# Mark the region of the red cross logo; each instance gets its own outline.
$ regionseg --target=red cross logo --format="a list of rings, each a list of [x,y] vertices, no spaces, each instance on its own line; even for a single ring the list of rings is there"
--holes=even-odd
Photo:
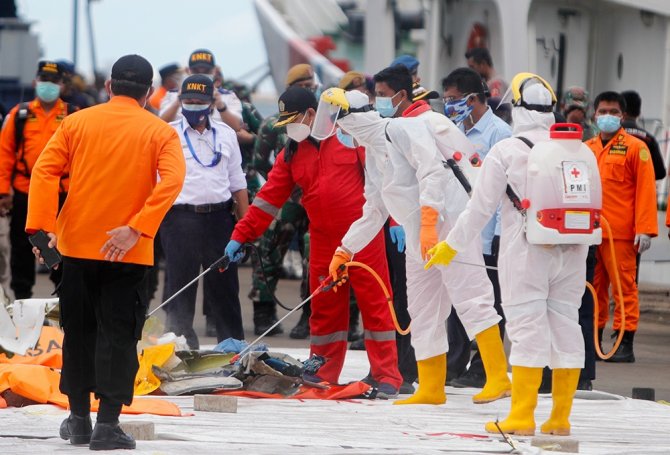
[[[576,180],[579,177],[580,173],[580,172],[575,166],[570,172],[574,177]]]

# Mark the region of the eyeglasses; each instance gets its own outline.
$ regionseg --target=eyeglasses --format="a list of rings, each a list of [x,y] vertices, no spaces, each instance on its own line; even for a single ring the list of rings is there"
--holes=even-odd
[[[464,99],[468,99],[474,93],[469,93],[463,95],[459,97],[454,96],[448,97],[444,97],[443,100],[445,104],[447,104]]]

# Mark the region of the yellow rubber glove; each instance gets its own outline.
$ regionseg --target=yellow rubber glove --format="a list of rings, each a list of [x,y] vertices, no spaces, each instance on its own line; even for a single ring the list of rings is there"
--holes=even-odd
[[[427,270],[434,265],[439,265],[448,266],[457,254],[457,251],[445,242],[447,241],[442,241],[428,251],[428,255],[430,256],[430,259],[424,268]]]
[[[421,255],[424,260],[428,260],[428,251],[439,242],[437,228],[438,219],[439,215],[437,211],[431,207],[425,206],[421,206],[421,222],[420,235]]]
[[[341,266],[351,261],[351,255],[344,250],[340,248],[338,248],[332,258],[329,267],[329,272],[334,282],[338,282],[336,286],[340,286],[346,282],[348,278],[348,271],[345,265],[344,271],[339,270]],[[333,291],[337,293],[337,287],[333,287]]]

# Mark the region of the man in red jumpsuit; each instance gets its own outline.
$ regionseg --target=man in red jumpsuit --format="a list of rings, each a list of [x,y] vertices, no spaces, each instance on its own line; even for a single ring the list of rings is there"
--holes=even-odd
[[[276,126],[286,125],[290,140],[277,157],[267,182],[256,196],[247,214],[237,224],[225,252],[233,260],[239,260],[242,244],[256,239],[266,230],[297,184],[303,191],[302,203],[309,217],[310,245],[309,270],[311,292],[319,286],[319,279],[329,275],[328,269],[331,258],[351,224],[361,216],[364,202],[364,148],[344,145],[346,138],[341,135],[331,137],[319,142],[309,136],[318,103],[312,92],[300,87],[290,87],[278,99],[280,115]],[[371,376],[378,384],[377,398],[394,398],[402,381],[398,368],[394,329],[388,304],[382,291],[373,276],[363,269],[352,267],[349,273],[349,281],[340,287],[338,292],[320,293],[311,300],[312,310],[310,321],[310,352],[328,359],[318,372],[318,379],[337,384],[342,369],[347,348],[350,285],[352,286],[359,306],[365,331],[365,345],[371,368]],[[381,230],[372,242],[356,256],[355,260],[367,264],[380,275],[386,286],[390,289],[388,267],[386,260],[384,236]]]

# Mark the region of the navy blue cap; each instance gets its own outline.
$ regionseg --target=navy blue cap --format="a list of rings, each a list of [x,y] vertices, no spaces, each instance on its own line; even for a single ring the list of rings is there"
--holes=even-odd
[[[76,72],[74,63],[68,60],[64,59],[59,59],[61,60],[56,60],[56,63],[62,68],[63,72],[71,74],[73,74]]]
[[[173,74],[177,73],[180,69],[179,65],[175,63],[171,64],[169,64],[164,66],[159,69],[159,74],[161,78],[161,79],[165,79],[172,75]]]
[[[402,65],[406,67],[412,74],[417,71],[419,65],[419,61],[413,56],[406,54],[399,56],[391,62],[390,67],[393,67],[398,65]]]

